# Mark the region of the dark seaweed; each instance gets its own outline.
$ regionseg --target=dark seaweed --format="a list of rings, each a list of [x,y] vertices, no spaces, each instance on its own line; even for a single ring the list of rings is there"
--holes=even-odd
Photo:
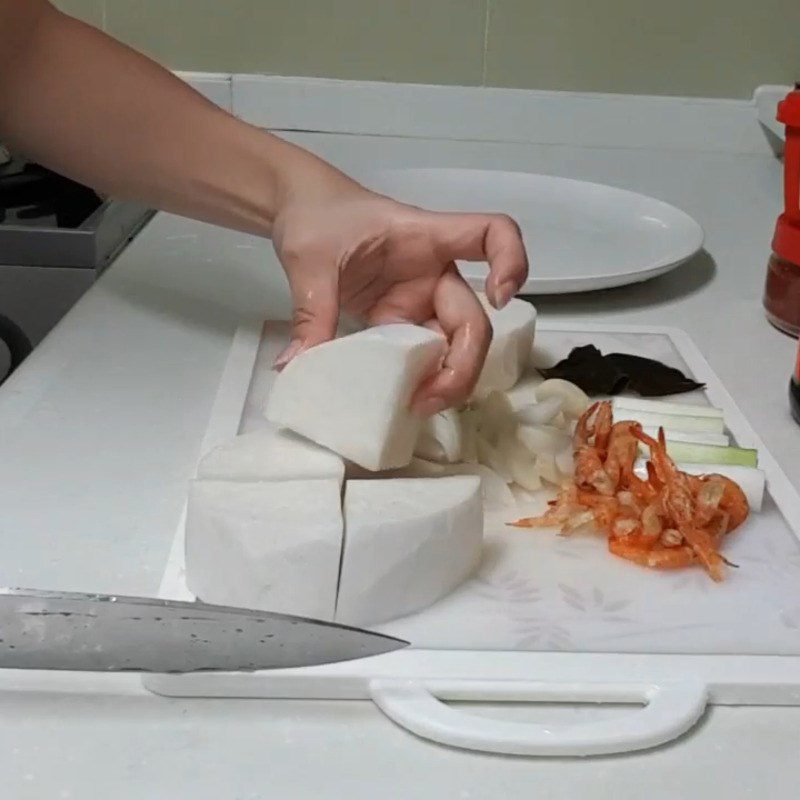
[[[628,374],[628,384],[626,388],[644,397],[656,397],[676,394],[704,388],[705,384],[696,381],[684,375],[680,370],[666,365],[656,360],[629,354],[613,353],[606,356],[621,373]]]
[[[551,367],[537,370],[546,378],[561,378],[576,384],[591,396],[602,395],[614,395],[626,390],[634,392],[644,397],[661,397],[686,392],[705,386],[687,377],[679,370],[668,366],[656,360],[630,354],[612,353],[604,356],[594,344],[573,348],[568,357]]]

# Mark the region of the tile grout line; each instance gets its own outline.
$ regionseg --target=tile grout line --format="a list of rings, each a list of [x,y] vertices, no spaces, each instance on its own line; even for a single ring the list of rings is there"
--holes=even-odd
[[[487,73],[488,69],[488,57],[489,31],[491,11],[491,4],[492,0],[485,0],[484,38],[483,44],[481,85],[486,86]]]

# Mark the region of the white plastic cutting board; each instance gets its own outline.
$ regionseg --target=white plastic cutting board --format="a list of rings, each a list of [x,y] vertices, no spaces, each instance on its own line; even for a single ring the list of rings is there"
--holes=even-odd
[[[609,288],[643,281],[675,268],[699,251],[703,242],[703,230],[697,222],[678,208],[648,196],[600,184],[545,175],[492,170],[423,168],[382,170],[365,176],[364,181],[369,187],[408,203],[436,210],[508,213],[517,221],[535,259],[535,267],[521,290],[521,294],[556,294]],[[487,269],[486,263],[458,262],[459,269],[475,289],[483,292]]]
[[[524,507],[487,519],[485,555],[478,574],[448,597],[423,612],[376,628],[411,641],[414,649],[346,664],[285,671],[227,675],[148,676],[147,687],[166,694],[216,696],[372,697],[393,718],[422,735],[459,746],[518,753],[598,753],[649,746],[678,734],[696,719],[709,697],[717,702],[800,702],[800,549],[793,529],[800,520],[800,499],[685,334],[669,329],[584,326],[580,329],[541,324],[537,333],[534,361],[550,365],[576,345],[592,342],[605,351],[633,352],[658,358],[707,382],[707,390],[682,397],[682,401],[722,406],[731,433],[739,444],[757,448],[770,485],[764,508],[726,542],[725,555],[739,566],[722,585],[713,585],[699,568],[672,573],[646,571],[609,556],[601,539],[588,536],[565,539],[547,531],[523,531],[506,527],[505,521],[538,510]],[[647,711],[634,713],[622,727],[544,737],[531,726],[511,730],[457,713],[430,695],[433,689],[438,696],[502,700],[571,699],[647,703]],[[271,364],[287,333],[284,323],[267,323],[261,342],[257,326],[239,330],[226,368],[203,449],[264,424],[260,409],[272,380]],[[183,527],[181,523],[162,585],[163,596],[187,598],[183,576]]]

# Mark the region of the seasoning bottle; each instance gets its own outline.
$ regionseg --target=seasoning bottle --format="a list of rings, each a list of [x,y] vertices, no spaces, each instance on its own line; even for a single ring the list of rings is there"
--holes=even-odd
[[[763,302],[768,320],[779,329],[795,337],[800,334],[800,82],[778,105],[777,119],[786,126],[786,137],[784,155],[784,211],[777,220],[772,246],[772,254],[769,261]]]

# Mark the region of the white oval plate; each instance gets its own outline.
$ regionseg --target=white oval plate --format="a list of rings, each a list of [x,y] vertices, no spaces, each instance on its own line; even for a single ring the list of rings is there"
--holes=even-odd
[[[530,276],[520,292],[527,294],[555,294],[603,289],[643,281],[675,268],[701,249],[704,235],[701,226],[683,211],[651,197],[600,184],[543,175],[491,170],[418,168],[382,170],[369,175],[363,182],[372,189],[409,203],[437,210],[506,212],[521,226],[530,261]],[[482,290],[487,268],[485,263],[458,262],[460,270],[474,288]]]

